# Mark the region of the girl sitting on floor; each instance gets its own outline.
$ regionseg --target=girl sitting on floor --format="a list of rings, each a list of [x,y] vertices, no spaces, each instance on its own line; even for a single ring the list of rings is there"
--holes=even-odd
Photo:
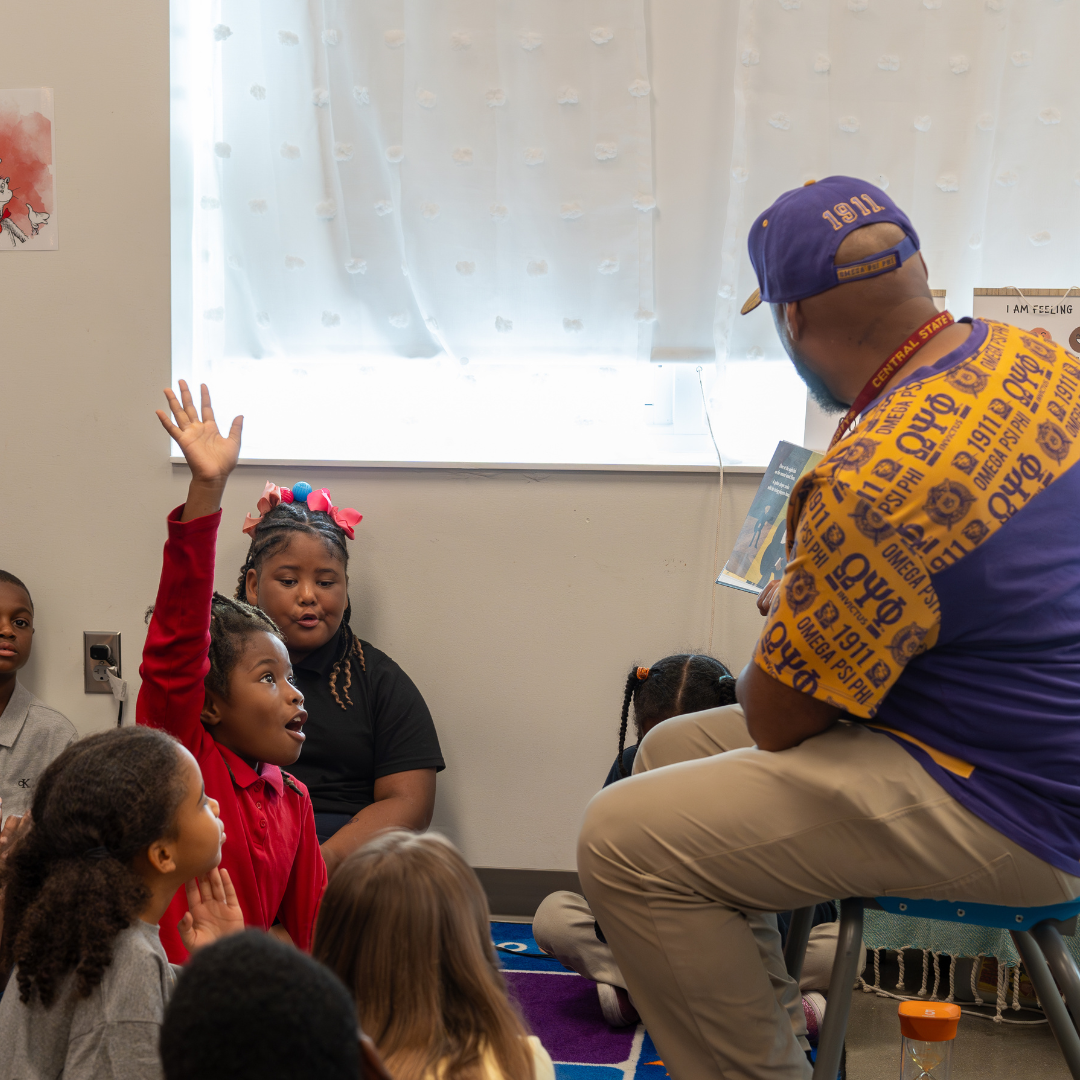
[[[509,1000],[490,934],[490,911],[477,876],[450,842],[436,834],[417,834],[393,829],[374,838],[344,860],[325,893],[318,920],[313,955],[331,968],[354,994],[360,1026],[374,1041],[391,1075],[398,1080],[555,1080],[551,1059],[534,1036],[528,1036],[520,1015]]]
[[[182,401],[165,391],[173,419],[160,410],[157,417],[182,450],[191,472],[187,501],[169,514],[161,580],[144,648],[136,716],[138,724],[161,728],[176,736],[199,761],[209,794],[218,801],[231,842],[224,855],[247,925],[262,929],[289,936],[299,949],[308,950],[320,898],[328,877],[317,839],[311,802],[304,786],[282,770],[297,760],[304,742],[304,697],[292,682],[292,667],[278,627],[260,610],[213,592],[213,585],[221,496],[239,457],[242,417],[234,419],[228,438],[219,435],[207,387],[203,385],[201,420],[186,383],[180,382]],[[161,925],[163,943],[171,961],[182,964],[188,953],[174,928],[186,909],[179,893]]]
[[[217,870],[224,837],[216,803],[205,795],[200,770],[193,756],[165,733],[130,727],[91,736],[70,746],[45,770],[34,793],[31,824],[11,849],[0,872],[4,893],[5,932],[0,963],[16,965],[0,1004],[0,1080],[34,1077],[160,1077],[158,1034],[175,977],[159,939],[157,924],[180,886],[186,883],[189,909],[178,930],[190,952],[244,926],[227,872]]]
[[[648,668],[632,666],[625,683],[619,737],[619,752],[605,780],[604,787],[631,775],[639,743],[654,726],[675,716],[735,704],[735,678],[723,663],[713,657],[699,654],[676,654],[664,658]],[[564,966],[596,982],[602,1011],[608,1023],[618,1027],[637,1023],[639,1017],[628,996],[623,976],[584,896],[570,891],[559,891],[544,898],[534,916],[533,933],[539,947],[559,960]],[[835,951],[835,926],[831,932],[821,931],[812,937],[804,966],[803,989],[816,985],[823,975],[826,983]],[[819,905],[814,925],[836,919],[835,905]],[[625,747],[631,704],[637,741],[633,746]]]
[[[268,482],[258,503],[259,517],[248,516],[243,530],[252,540],[239,576],[236,597],[262,609],[281,629],[308,712],[306,747],[294,770],[310,791],[319,838],[330,875],[342,859],[376,833],[390,827],[427,829],[433,812],[437,772],[445,766],[429,708],[412,680],[388,655],[357,637],[350,626],[351,602],[348,593],[348,544],[361,517],[355,510],[333,506],[327,489],[312,490],[306,482],[282,489]]]

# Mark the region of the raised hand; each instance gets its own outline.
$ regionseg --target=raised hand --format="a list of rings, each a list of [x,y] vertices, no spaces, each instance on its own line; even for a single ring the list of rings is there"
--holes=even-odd
[[[164,390],[175,424],[164,410],[157,410],[156,414],[164,428],[180,447],[190,468],[194,480],[223,484],[236,466],[240,450],[243,416],[234,417],[227,438],[221,435],[216,423],[208,388],[204,383],[201,387],[202,419],[195,407],[189,388],[184,380],[180,380],[181,401],[168,389]]]
[[[205,878],[186,882],[186,890],[189,910],[178,925],[181,941],[190,954],[223,937],[242,931],[244,927],[243,915],[227,870],[213,868]]]

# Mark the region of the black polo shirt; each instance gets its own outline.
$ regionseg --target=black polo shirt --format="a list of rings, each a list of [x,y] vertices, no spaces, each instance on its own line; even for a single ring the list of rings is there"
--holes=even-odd
[[[420,692],[405,672],[389,657],[366,641],[361,641],[367,670],[362,669],[356,656],[351,654],[352,682],[348,693],[353,705],[342,709],[331,693],[328,679],[340,646],[340,630],[330,641],[294,666],[294,680],[304,695],[308,718],[304,731],[307,737],[299,758],[288,770],[307,786],[316,812],[355,814],[374,802],[374,780],[408,770],[445,767],[432,717]],[[345,702],[346,673],[342,669],[337,681],[338,696]]]

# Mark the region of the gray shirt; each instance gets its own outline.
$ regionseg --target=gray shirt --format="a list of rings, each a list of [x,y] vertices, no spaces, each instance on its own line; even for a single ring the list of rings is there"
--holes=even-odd
[[[0,716],[0,815],[5,820],[10,813],[21,814],[30,809],[37,780],[50,763],[78,737],[74,727],[67,718],[35,697],[17,680],[14,693]]]
[[[112,962],[105,970],[102,983],[86,998],[78,997],[71,972],[52,1006],[46,1010],[36,998],[27,1006],[20,1001],[16,968],[0,1003],[0,1080],[162,1080],[158,1043],[165,1007],[176,981],[175,969],[170,965],[159,938],[158,927],[138,920],[115,937]]]

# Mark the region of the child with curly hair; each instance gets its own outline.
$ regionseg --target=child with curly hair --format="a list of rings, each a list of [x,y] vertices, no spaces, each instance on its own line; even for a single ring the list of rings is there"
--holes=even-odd
[[[216,802],[206,796],[199,768],[191,754],[163,732],[130,727],[94,735],[73,744],[45,770],[34,793],[30,826],[9,852],[0,870],[4,894],[5,929],[0,964],[16,966],[0,1005],[0,1080],[63,1076],[66,1080],[159,1079],[158,1038],[175,977],[161,944],[157,925],[179,887],[186,883],[189,909],[177,931],[190,951],[243,928],[243,920],[227,871],[218,871],[224,836]]]
[[[354,996],[359,1024],[372,1039],[395,1080],[554,1080],[554,1065],[536,1037],[528,1035],[522,1019],[509,998],[490,935],[490,913],[485,895],[475,873],[450,841],[438,835],[388,829],[346,858],[331,880],[318,919],[313,955],[334,971]]]
[[[180,447],[192,472],[187,501],[169,515],[162,577],[145,644],[136,717],[139,724],[161,728],[176,736],[198,760],[209,792],[220,804],[222,821],[233,840],[224,855],[247,924],[267,931],[277,921],[299,949],[308,950],[320,898],[328,876],[318,844],[311,802],[305,787],[282,769],[296,761],[304,742],[304,697],[294,684],[291,662],[276,624],[260,610],[213,592],[213,578],[222,493],[239,457],[242,417],[234,419],[228,438],[218,432],[207,387],[203,385],[201,419],[185,382],[180,382],[181,400],[165,391],[172,417],[158,410],[159,421]],[[184,912],[184,897],[178,894],[161,926],[163,944],[172,962],[184,962],[188,952],[174,928]]]

